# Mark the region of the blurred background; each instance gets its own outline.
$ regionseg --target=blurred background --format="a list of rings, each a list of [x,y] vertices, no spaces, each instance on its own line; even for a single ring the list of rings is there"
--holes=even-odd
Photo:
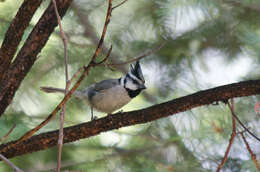
[[[124,4],[113,11],[111,20],[100,59],[105,56],[109,47],[113,44],[113,49],[110,62],[125,61],[157,47],[163,42],[166,42],[165,46],[155,53],[141,60],[144,75],[148,89],[121,109],[125,111],[137,110],[193,93],[201,90],[244,80],[259,79],[260,47],[260,0],[129,0]],[[225,104],[221,103],[217,106],[211,105],[197,108],[182,113],[145,124],[122,128],[118,130],[110,131],[91,138],[64,145],[62,161],[63,170],[78,170],[92,172],[102,172],[106,171],[119,172],[182,172],[191,171],[196,172],[215,171],[222,159],[230,138],[232,127],[230,110]],[[23,82],[15,96],[14,100],[0,120],[0,138],[16,123],[16,127],[5,142],[16,139],[41,122],[63,98],[63,94],[47,94],[39,90],[40,86],[51,86],[64,88],[64,80],[63,47],[58,28],[56,28],[32,69]],[[63,20],[62,24],[69,41],[68,49],[69,53],[69,67],[70,77],[80,67],[88,63],[94,51],[103,28],[107,5],[107,0],[75,0]],[[18,166],[26,172],[49,171],[56,168],[57,148],[46,150],[10,159]],[[237,136],[232,147],[228,160],[222,170],[226,172],[257,171],[241,138]],[[235,112],[247,127],[258,136],[260,131],[260,117],[254,110],[255,103],[260,102],[260,96],[235,98]],[[90,108],[76,98],[72,98],[68,103],[65,124],[67,126],[75,125],[90,120]],[[115,67],[113,71],[104,67],[97,67],[91,71],[79,88],[82,89],[93,83],[108,78],[119,78],[128,71],[129,65]],[[3,39],[6,31],[23,0],[1,0],[0,5],[0,44]],[[45,0],[37,11],[23,37],[22,44],[50,2]],[[248,141],[256,156],[260,157],[260,143],[246,135]],[[59,115],[39,132],[44,132],[57,129],[59,125]],[[6,164],[0,161],[0,171],[12,171]],[[95,111],[95,116],[102,117],[106,115]],[[117,5],[122,1],[114,0],[112,4]],[[243,131],[239,125],[238,130]]]

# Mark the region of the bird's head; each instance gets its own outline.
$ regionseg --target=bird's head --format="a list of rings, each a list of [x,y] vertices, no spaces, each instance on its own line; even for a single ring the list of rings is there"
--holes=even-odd
[[[124,78],[124,86],[125,88],[128,92],[131,98],[135,97],[136,96],[144,89],[146,89],[145,82],[145,80],[142,73],[141,67],[139,61],[137,61],[135,65],[130,65],[130,69],[129,71]]]

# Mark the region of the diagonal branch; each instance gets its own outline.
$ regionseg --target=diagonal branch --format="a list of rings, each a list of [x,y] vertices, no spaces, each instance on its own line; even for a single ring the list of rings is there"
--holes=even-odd
[[[231,107],[231,110],[232,114],[231,112],[232,115],[242,127],[242,129],[243,127],[245,131],[246,131],[253,137],[257,140],[260,141],[260,138],[259,138],[246,127],[241,121],[235,113]],[[230,105],[229,106],[230,108]]]
[[[231,114],[232,120],[232,133],[230,138],[229,143],[223,158],[217,169],[217,172],[219,172],[224,165],[228,157],[228,155],[231,149],[231,147],[234,141],[236,134],[237,136],[236,129],[236,121],[233,115]],[[234,101],[232,98],[231,102],[232,100],[232,104],[231,106],[229,102],[228,101],[228,106],[231,112],[232,113],[234,113]]]
[[[32,31],[21,49],[15,59],[13,63],[11,64],[9,69],[3,82],[1,82],[0,89],[0,117],[11,102],[14,96],[16,91],[19,87],[21,83],[37,59],[37,56],[45,45],[48,40],[50,35],[53,31],[57,24],[56,13],[55,15],[54,7],[51,2],[48,8],[47,8],[42,16]],[[63,17],[69,6],[72,0],[68,0],[58,1],[56,0],[60,16]]]
[[[29,1],[24,1],[20,8],[19,9],[15,17],[9,27],[5,35],[2,45],[0,49],[0,84],[1,82],[3,77],[10,65],[13,57],[22,38],[24,32],[27,27],[28,27],[29,23],[35,12],[40,5],[42,1],[43,0],[31,0]]]
[[[24,172],[24,171],[20,169],[14,164],[9,160],[1,154],[0,155],[0,159],[1,159],[5,162],[11,167],[14,169],[14,172]]]
[[[90,63],[96,63],[96,59],[100,52],[101,52],[102,48],[102,47],[104,40],[108,25],[110,21],[112,10],[112,0],[109,0],[108,8],[106,17],[105,22],[101,36],[100,40],[99,41],[96,49],[94,54],[93,55]]]
[[[129,1],[127,0],[125,0],[123,1],[117,5],[113,7],[112,6],[112,10],[113,10],[124,4],[126,1]]]
[[[2,160],[12,168],[14,169],[14,172],[24,172],[20,169],[14,164],[1,154],[0,155],[0,159]],[[0,139],[2,143],[6,138],[7,140],[7,138],[12,132],[16,126],[17,125],[13,125],[13,126],[7,133],[7,134]]]
[[[88,14],[90,12],[81,9],[80,6],[75,3],[72,2],[71,7],[73,11],[78,17],[79,23],[83,25],[85,29],[84,33],[83,33],[85,37],[89,38],[94,45],[98,44],[99,38],[98,38],[94,28],[91,24]],[[114,65],[118,70],[124,73],[127,73],[127,68],[120,63],[124,63],[120,60],[120,56],[117,54],[112,52],[110,57],[109,60],[111,64],[121,64],[119,65]],[[146,99],[151,102],[154,103],[156,102],[156,98],[155,98],[149,94],[144,92],[144,94],[143,94]],[[101,50],[104,55],[105,53],[109,51],[108,47],[104,46],[103,46]],[[158,50],[160,48],[149,51],[148,53],[152,51],[154,52]],[[110,67],[109,65],[105,65],[105,66]]]
[[[7,149],[14,147],[18,144],[19,144],[23,141],[29,138],[35,133],[51,121],[51,120],[64,105],[69,99],[72,95],[74,91],[78,88],[80,84],[83,80],[88,74],[89,70],[93,67],[97,66],[100,64],[95,61],[100,52],[100,49],[104,41],[105,36],[110,19],[112,10],[112,0],[109,0],[108,5],[107,15],[105,21],[102,34],[99,42],[95,52],[91,60],[88,65],[83,67],[84,71],[83,72],[77,81],[71,89],[64,97],[63,99],[56,107],[52,112],[53,113],[49,114],[47,118],[34,128],[26,133],[15,142],[14,142],[10,145],[2,150],[2,151],[6,151],[4,150]],[[107,59],[107,58],[108,57],[104,58]]]
[[[1,143],[3,143],[11,133],[12,133],[16,126],[16,124],[14,124],[11,128],[0,140]]]
[[[73,2],[72,1],[71,7],[73,11],[78,17],[79,23],[84,26],[85,30],[83,34],[84,34],[85,37],[91,40],[92,44],[97,45],[99,41],[99,39],[95,30],[95,29],[91,24],[90,19],[89,21],[88,11],[83,11],[80,7],[80,6]],[[112,52],[111,54],[111,58],[108,60],[112,63],[120,63],[120,60],[119,62],[120,57],[116,54]],[[103,54],[107,54],[105,53],[109,51],[109,48],[105,46],[103,46],[101,50]],[[121,66],[117,66],[117,68],[121,71],[125,73],[127,72],[127,69],[125,67]]]
[[[247,149],[250,154],[253,161],[258,171],[260,172],[260,166],[257,160],[256,156],[250,147],[249,144],[246,139],[243,133],[244,132],[240,132],[240,134],[245,144]]]
[[[231,98],[240,97],[250,96],[260,94],[260,80],[251,80],[222,86],[202,91],[166,102],[159,104],[140,110],[122,113],[118,113],[102,118],[89,122],[80,124],[75,126],[64,128],[64,143],[72,142],[84,138],[86,138],[100,134],[100,133],[127,126],[146,123],[181,112],[183,112],[199,106],[208,105],[213,103],[217,101],[225,101]],[[58,136],[58,130],[55,131],[53,131],[37,135],[23,141],[19,145],[18,143],[15,147],[9,146],[14,144],[16,141],[11,142],[4,144],[0,146],[0,153],[9,158],[49,148],[54,146],[57,144]]]
[[[133,58],[124,62],[113,64],[114,63],[108,64],[102,64],[105,66],[117,66],[124,65],[140,60],[143,58],[148,56],[160,50],[166,43],[167,42],[165,42],[161,43],[158,47],[156,47],[145,53],[139,56]]]

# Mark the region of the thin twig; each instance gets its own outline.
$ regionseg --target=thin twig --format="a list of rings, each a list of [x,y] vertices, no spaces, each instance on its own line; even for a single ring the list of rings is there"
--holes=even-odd
[[[111,45],[109,50],[105,58],[99,62],[97,62],[98,65],[102,64],[109,58],[112,51],[112,45]]]
[[[7,163],[8,165],[14,169],[14,172],[24,172],[22,170],[17,167],[17,166],[7,159],[4,155],[0,154],[0,159],[1,159]],[[1,142],[4,142],[10,134],[11,132],[12,134],[12,132],[16,126],[16,125],[15,123],[9,131],[8,131],[6,135],[1,138]]]
[[[3,143],[12,132],[16,126],[16,125],[15,123],[9,131],[8,131],[6,135],[1,138],[1,142]]]
[[[106,57],[103,61],[103,62],[99,64],[102,64],[104,63],[105,65],[105,61],[109,58],[112,51],[112,44],[108,52]],[[114,70],[111,66],[107,66],[106,64],[106,67],[110,69],[111,71],[115,71]]]
[[[243,129],[244,127],[244,131],[245,130],[253,137],[257,140],[260,141],[260,139],[254,134],[246,127],[245,126],[240,120],[236,114],[234,112],[232,108],[231,110],[232,114],[234,117],[242,127]],[[229,108],[230,108],[230,104],[228,103]]]
[[[249,152],[254,163],[258,171],[260,172],[260,166],[256,158],[256,156],[253,152],[248,143],[243,133],[244,132],[240,132],[240,136],[241,135],[244,142],[248,151]]]
[[[232,145],[234,141],[234,139],[237,133],[236,132],[236,121],[233,115],[232,114],[234,111],[234,102],[232,98],[231,102],[232,100],[232,105],[231,107],[228,101],[228,104],[231,112],[232,120],[232,131],[231,138],[230,138],[228,146],[226,150],[223,158],[217,169],[217,172],[219,172],[224,165],[228,157],[228,155],[230,151]]]
[[[113,8],[112,6],[112,10],[113,10],[118,7],[122,5],[127,1],[129,0],[125,0],[123,1],[117,5],[116,4]]]
[[[1,159],[5,162],[11,167],[14,169],[14,172],[24,172],[24,171],[20,169],[10,161],[4,156],[1,154],[0,155],[0,159]]]
[[[62,110],[60,114],[60,122],[59,135],[58,144],[57,142],[58,148],[57,163],[57,170],[55,171],[60,172],[61,162],[62,153],[63,141],[64,134],[63,133],[63,129],[65,116],[66,110],[65,111],[66,105],[65,103],[62,108]]]
[[[68,92],[69,87],[68,83],[69,81],[68,70],[68,58],[67,43],[68,41],[66,36],[64,32],[62,27],[61,20],[57,7],[56,2],[55,0],[52,0],[54,7],[56,15],[60,30],[60,35],[63,41],[64,47],[64,54],[65,72],[65,84],[66,82],[64,97]],[[58,150],[57,167],[57,172],[60,172],[61,162],[62,151],[63,143],[63,129],[65,116],[66,110],[66,105],[65,103],[62,107],[62,110],[60,114],[60,126],[59,133],[58,146]]]
[[[93,53],[92,59],[90,63],[90,64],[93,63],[95,64],[96,63],[95,61],[101,50],[102,45],[104,41],[104,39],[107,29],[107,27],[110,21],[112,10],[112,0],[109,0],[108,8],[106,17],[105,22],[103,29],[102,34],[97,47],[94,54]]]
[[[69,88],[72,82],[80,73],[80,72],[85,68],[81,67],[77,70],[78,71],[74,73],[72,77],[67,84],[68,84],[68,88]]]
[[[84,26],[85,30],[83,34],[90,39],[93,44],[97,45],[99,39],[94,28],[89,20],[89,11],[87,11],[83,12],[79,6],[74,3],[71,4],[72,9],[78,17],[81,24]],[[146,92],[144,92],[143,95],[147,101],[151,102],[152,103],[159,103],[155,100],[156,98]],[[110,63],[116,63],[114,64],[120,63],[119,56],[118,54],[112,53],[111,54]],[[122,65],[119,65],[114,67],[124,73],[128,72],[126,67]],[[105,46],[103,46],[101,50],[102,52],[102,54],[106,54],[106,53],[108,50],[109,49]],[[106,65],[104,66],[108,68],[112,71],[116,70],[111,66],[106,66]]]
[[[107,14],[101,37],[98,45],[94,54],[91,59],[90,63],[86,66],[84,66],[84,70],[83,72],[77,81],[74,85],[69,91],[63,99],[56,107],[48,117],[38,125],[34,128],[26,133],[16,141],[9,145],[5,147],[0,151],[3,152],[4,152],[9,149],[16,146],[16,145],[29,138],[35,133],[47,124],[53,119],[56,114],[69,99],[75,91],[79,86],[83,80],[88,74],[89,70],[93,67],[97,66],[99,64],[96,64],[95,60],[98,55],[99,55],[101,47],[103,43],[107,28],[108,25],[110,20],[112,9],[112,0],[109,0]]]
[[[127,61],[121,63],[113,64],[105,64],[103,63],[104,66],[114,66],[125,65],[139,60],[156,52],[160,50],[165,44],[165,42],[161,43],[158,47],[156,47],[146,53],[143,54],[137,57],[135,57]]]

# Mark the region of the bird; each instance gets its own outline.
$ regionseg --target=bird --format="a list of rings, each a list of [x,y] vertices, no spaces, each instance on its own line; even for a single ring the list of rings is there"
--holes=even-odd
[[[121,108],[130,102],[134,98],[140,94],[145,88],[146,90],[145,81],[140,64],[137,60],[134,66],[131,64],[129,70],[127,74],[119,78],[115,79],[106,79],[97,83],[95,83],[84,89],[79,91],[77,89],[74,93],[74,96],[85,101],[91,108],[91,120],[96,119],[96,117],[93,117],[93,108],[98,111],[106,113],[109,115],[113,112]],[[41,90],[47,93],[54,93],[56,92],[65,93],[65,89],[50,87],[41,87]]]

